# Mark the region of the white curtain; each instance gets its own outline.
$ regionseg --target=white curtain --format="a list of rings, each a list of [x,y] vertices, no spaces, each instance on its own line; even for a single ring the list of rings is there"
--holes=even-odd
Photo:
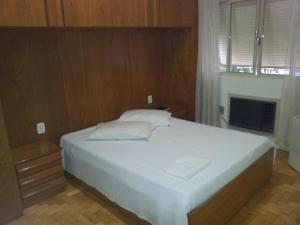
[[[283,90],[283,95],[280,106],[280,111],[278,124],[276,138],[277,145],[281,148],[287,150],[289,148],[288,144],[291,119],[293,116],[300,115],[300,77],[295,74],[299,75],[300,65],[300,0],[293,0],[293,7],[291,10],[292,19],[291,28],[291,34],[289,52],[289,56],[288,60],[291,65],[291,75],[284,78]]]
[[[196,110],[196,121],[199,122],[210,125],[219,126],[219,93],[220,89],[219,60],[218,42],[219,22],[219,17],[220,9],[219,0],[199,0],[199,43],[198,58],[197,81]]]

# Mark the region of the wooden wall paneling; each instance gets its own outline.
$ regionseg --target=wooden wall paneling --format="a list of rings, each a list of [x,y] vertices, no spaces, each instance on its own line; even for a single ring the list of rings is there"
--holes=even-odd
[[[164,75],[161,83],[162,95],[162,101],[166,103],[173,103],[185,105],[187,109],[187,119],[194,121],[195,119],[195,105],[196,83],[197,62],[198,52],[198,11],[194,10],[191,15],[192,17],[192,24],[191,28],[179,29],[175,28],[169,29],[165,32],[164,45]],[[189,4],[193,5],[192,9],[198,9],[198,0],[192,0]]]
[[[0,70],[0,95],[2,99],[8,129],[9,137],[12,147],[28,144],[40,140],[57,140],[61,134],[68,131],[69,127],[67,113],[65,105],[64,92],[62,77],[58,54],[56,31],[1,31],[0,36],[0,47],[1,51]],[[40,136],[36,132],[36,122],[45,122],[46,126],[46,134]]]
[[[0,190],[0,224],[3,224],[9,220],[21,215],[22,213],[22,209],[20,195],[17,184],[16,175],[13,164],[12,159],[10,152],[10,148],[7,134],[6,127],[3,115],[2,105],[0,101],[0,183],[1,181]]]
[[[146,11],[145,9],[146,17],[146,27],[155,27],[155,9],[154,11],[156,4],[155,0],[145,0],[146,2]]]
[[[19,27],[25,26],[28,27],[43,27],[47,26],[47,20],[45,4],[45,0],[0,0],[0,26]]]
[[[66,27],[74,27],[78,26],[84,27],[91,26],[89,27],[98,26],[104,26],[112,23],[112,18],[109,1],[103,0],[89,0],[85,1],[77,0],[63,0],[63,7],[65,22]]]
[[[148,0],[87,0],[83,1],[79,0],[63,0],[63,7],[65,22],[66,27],[125,27],[146,27],[148,20],[148,10],[147,6]]]
[[[2,0],[0,3],[0,26],[19,27],[23,26],[34,27],[63,27],[64,23],[68,27],[191,27],[193,23],[193,16],[195,9],[193,4],[194,0],[106,0],[87,0],[83,1],[79,0]]]
[[[150,106],[146,103],[147,96],[152,95],[153,97],[153,102],[150,107],[158,106],[161,102],[161,95],[160,84],[163,74],[163,54],[161,50],[163,46],[164,31],[154,29],[150,31],[148,30],[144,30],[137,32],[129,32],[129,54],[130,66],[132,89],[132,94],[131,98],[132,102],[132,106],[138,108],[146,108]]]
[[[63,27],[64,25],[64,18],[62,4],[62,0],[45,0],[47,17],[49,27]]]
[[[0,30],[0,57],[4,60],[0,60],[0,96],[3,102],[9,136],[12,147],[23,145],[42,140],[52,140],[57,141],[62,134],[94,125],[100,122],[117,118],[122,112],[128,109],[149,107],[147,100],[147,95],[154,95],[154,106],[162,102],[183,104],[187,107],[189,120],[194,120],[195,87],[197,54],[197,17],[195,14],[192,28],[176,29],[159,29],[155,28],[139,29],[107,29],[31,30]],[[42,121],[46,123],[46,135],[36,135],[36,123]],[[156,3],[146,0],[146,5]]]
[[[164,102],[183,104],[187,107],[188,114],[187,116],[189,120],[195,120],[195,101],[196,77],[197,53],[195,53],[195,49],[197,49],[196,34],[191,30],[170,30],[166,35],[165,42],[165,59],[166,59],[164,68],[165,72],[162,83],[162,98]]]
[[[101,116],[97,118],[97,121],[110,120],[117,117],[127,108],[131,106],[131,88],[130,71],[128,57],[128,34],[126,30],[110,30],[108,31],[91,33],[87,33],[85,42],[88,56],[85,59],[89,61],[92,66],[89,74],[96,79],[98,75],[97,82],[100,88],[100,95],[105,98],[97,98],[100,107]],[[97,41],[101,38],[101,42]]]
[[[163,57],[164,31],[148,29],[109,29],[93,30],[87,30],[1,31],[0,39],[1,55],[3,59],[0,63],[0,96],[2,97],[7,121],[10,140],[13,147],[19,146],[41,140],[58,140],[60,136],[66,132],[83,128],[94,125],[101,121],[105,121],[117,118],[122,112],[128,109],[149,107],[147,103],[147,96],[151,94],[154,98],[154,105],[161,103],[161,92],[160,85],[163,74]],[[36,123],[42,121],[46,122],[46,135],[36,135]]]
[[[101,112],[99,106],[103,102],[98,103],[97,99],[92,96],[103,96],[100,90],[99,83],[92,78],[97,78],[97,73],[95,76],[91,76],[89,72],[85,72],[91,70],[92,64],[85,65],[87,55],[84,46],[84,34],[79,30],[73,31],[67,31],[59,33],[59,43],[60,57],[63,64],[62,65],[63,76],[65,93],[68,115],[70,119],[70,126],[72,130],[80,129],[92,125],[91,123],[97,121],[97,115],[100,116]],[[101,60],[102,59],[98,59],[100,64]]]
[[[60,56],[63,61],[63,72],[66,96],[71,126],[72,131],[85,127],[95,125],[101,121],[105,121],[117,118],[124,111],[132,108],[147,107],[147,95],[151,93],[158,103],[160,100],[160,90],[156,85],[162,72],[161,62],[156,59],[160,54],[161,43],[157,31],[155,35],[151,31],[128,30],[117,29],[119,30],[107,29],[108,30],[70,31],[60,33]]]
[[[195,8],[195,0],[151,0],[153,1],[152,5],[154,12],[154,25],[158,27],[192,27],[194,24],[194,16],[197,10],[197,8]]]
[[[145,27],[149,25],[148,22],[148,15],[149,11],[148,10],[148,0],[110,0],[112,9],[112,18],[113,26],[120,27],[118,26],[137,27]]]

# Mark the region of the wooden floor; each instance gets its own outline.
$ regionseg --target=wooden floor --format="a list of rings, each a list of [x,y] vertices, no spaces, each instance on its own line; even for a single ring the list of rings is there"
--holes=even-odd
[[[300,225],[300,175],[288,166],[287,160],[288,156],[286,152],[278,152],[273,178],[270,183],[258,192],[252,199],[232,220],[228,225]],[[42,203],[29,208],[24,211],[24,216],[12,222],[8,225],[133,225],[130,221],[126,220],[122,213],[115,211],[112,207],[107,205],[99,200],[94,198],[90,193],[86,193],[82,191],[70,181],[66,191],[52,198],[47,200]]]

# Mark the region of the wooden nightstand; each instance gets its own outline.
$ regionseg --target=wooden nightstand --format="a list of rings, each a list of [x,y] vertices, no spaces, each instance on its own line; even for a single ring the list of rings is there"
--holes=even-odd
[[[24,207],[30,206],[43,200],[48,197],[64,190],[66,186],[66,182],[64,176],[64,171],[61,162],[61,154],[60,149],[57,145],[47,142],[41,142],[32,144],[13,149],[14,162],[21,195]]]
[[[178,104],[165,104],[163,105],[169,108],[165,109],[170,112],[171,114],[172,112],[172,117],[178,118],[181,119],[187,120],[187,110],[184,105]]]

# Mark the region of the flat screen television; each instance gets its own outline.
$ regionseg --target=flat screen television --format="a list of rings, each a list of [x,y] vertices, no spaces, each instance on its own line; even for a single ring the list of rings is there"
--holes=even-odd
[[[276,102],[269,102],[257,100],[241,98],[232,97],[230,100],[230,115],[229,122],[230,126],[244,128],[256,131],[259,131],[269,133],[273,133],[275,128],[276,106]]]

